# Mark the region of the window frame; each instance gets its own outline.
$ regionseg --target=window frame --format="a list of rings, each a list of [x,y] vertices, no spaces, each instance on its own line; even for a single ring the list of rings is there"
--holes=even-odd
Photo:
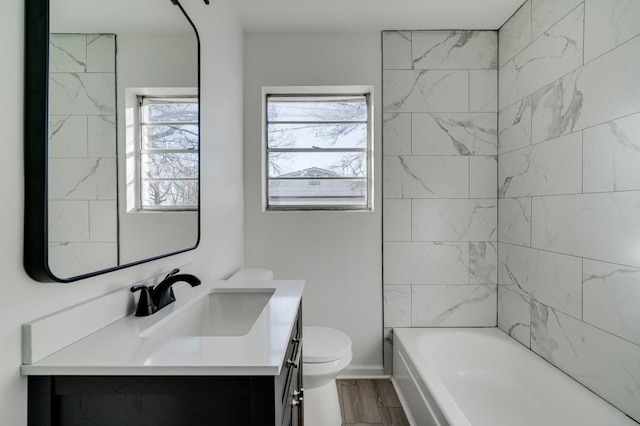
[[[174,94],[164,93],[138,93],[136,96],[136,124],[135,171],[136,211],[141,212],[190,212],[199,210],[199,196],[197,205],[164,206],[145,206],[143,203],[143,182],[152,180],[171,181],[195,181],[199,187],[200,183],[199,174],[194,178],[176,178],[152,179],[144,178],[142,174],[143,168],[143,160],[145,152],[186,153],[196,154],[198,159],[198,163],[200,163],[200,114],[198,110],[198,122],[192,122],[150,123],[146,123],[143,118],[143,108],[145,99],[155,100],[170,99],[186,99],[193,100],[192,103],[199,104],[199,95],[190,93],[178,93]],[[199,142],[197,150],[179,149],[144,150],[144,127],[147,125],[159,125],[178,124],[197,125]],[[198,164],[198,170],[200,170],[200,164]]]
[[[262,144],[261,148],[262,184],[262,212],[291,211],[332,211],[355,212],[372,212],[374,204],[374,110],[374,101],[373,86],[296,86],[282,87],[263,87],[262,94]],[[366,160],[366,174],[364,178],[366,189],[366,204],[313,204],[269,205],[269,152],[274,152],[268,148],[268,131],[269,127],[268,112],[268,102],[270,97],[312,98],[317,97],[351,97],[353,96],[361,96],[365,98],[367,106],[367,118],[366,122],[367,140],[366,147],[361,149],[351,148],[342,149],[338,148],[330,148],[317,150],[304,148],[285,150],[295,152],[321,153],[346,151],[351,152],[364,152]],[[350,178],[337,178],[341,180],[347,180]],[[322,120],[317,122],[322,125]]]

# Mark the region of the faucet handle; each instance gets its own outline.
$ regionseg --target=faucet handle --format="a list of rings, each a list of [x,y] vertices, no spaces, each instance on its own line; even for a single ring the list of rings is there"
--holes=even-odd
[[[168,278],[174,275],[175,275],[180,272],[180,269],[178,268],[176,268],[174,269],[166,275],[164,279],[166,280]]]
[[[151,293],[153,289],[153,286],[150,287],[145,285],[135,285],[130,288],[130,292],[134,293],[141,290],[140,296],[136,310],[135,316],[147,316],[152,314],[156,311],[155,306],[152,300]]]

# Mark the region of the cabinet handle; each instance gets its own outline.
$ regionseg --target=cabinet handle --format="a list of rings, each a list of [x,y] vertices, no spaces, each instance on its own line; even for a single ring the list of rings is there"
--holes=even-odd
[[[297,338],[295,337],[291,339],[292,341],[292,343],[299,343],[301,340],[301,338]]]
[[[292,402],[291,404],[292,406],[296,406],[300,405],[300,402],[298,400],[294,398],[293,400],[292,398]]]
[[[295,360],[287,359],[288,360],[286,362],[288,366],[293,366],[294,368],[298,368],[300,364],[301,351],[299,347],[296,355]]]

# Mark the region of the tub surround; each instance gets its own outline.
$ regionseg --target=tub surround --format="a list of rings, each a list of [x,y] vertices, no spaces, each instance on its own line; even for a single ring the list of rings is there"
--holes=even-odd
[[[500,90],[498,182],[499,186],[498,263],[498,326],[521,343],[592,390],[636,420],[640,420],[640,318],[637,307],[640,303],[640,262],[637,255],[640,184],[638,177],[640,141],[640,26],[637,19],[640,9],[636,3],[622,0],[547,1],[528,0],[500,30]]]
[[[245,274],[229,281],[203,281],[203,285],[193,288],[186,286],[176,289],[176,302],[148,317],[136,317],[130,315],[68,346],[33,364],[21,366],[22,375],[37,376],[68,375],[152,376],[212,376],[278,375],[282,367],[304,288],[304,281],[261,281],[250,278],[250,274]],[[215,289],[235,289],[275,289],[271,298],[249,332],[243,336],[177,337],[140,337],[152,327],[158,328],[172,316],[186,309]],[[55,314],[41,321],[56,321]]]

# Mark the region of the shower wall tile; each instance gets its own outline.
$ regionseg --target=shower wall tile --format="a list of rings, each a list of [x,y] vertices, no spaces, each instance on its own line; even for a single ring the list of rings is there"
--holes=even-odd
[[[505,24],[500,28],[498,37],[499,37],[498,49],[499,53],[499,63],[501,67],[514,56],[530,44],[532,40],[531,15],[531,6],[532,0],[527,0]]]
[[[383,298],[384,302],[384,327],[410,327],[412,322],[411,311],[411,285],[385,285]]]
[[[585,62],[588,62],[640,34],[640,2],[633,0],[585,0]]]
[[[532,0],[532,24],[531,22],[533,40],[537,38],[562,19],[566,15],[583,2],[583,0]]]
[[[53,243],[48,245],[49,265],[54,275],[61,277],[70,277],[105,269],[117,265],[118,260],[117,253],[117,243],[73,243]]]
[[[533,198],[532,209],[532,247],[598,260],[640,267],[640,259],[638,255],[638,243],[640,239],[640,192],[636,191]]]
[[[115,200],[111,200],[107,201],[89,201],[89,220],[90,240],[94,242],[117,242],[117,204]]]
[[[50,113],[54,115],[115,115],[115,81],[113,73],[93,73],[89,74],[79,73],[56,73],[50,75],[49,84],[49,101]]]
[[[533,97],[533,142],[538,142],[623,117],[640,111],[640,37],[637,37],[591,62],[581,68],[535,93]]]
[[[51,73],[62,73],[86,72],[87,52],[87,42],[86,35],[82,34],[51,34],[49,40],[49,64]]]
[[[585,259],[583,267],[584,313],[583,317],[584,321],[606,331],[637,344],[640,344],[640,285],[640,269]]]
[[[391,70],[383,72],[384,112],[388,113],[395,112],[469,112],[469,71],[463,70]]]
[[[78,159],[50,159],[49,188],[49,200],[115,200],[117,195],[116,183],[116,158],[80,158]]]
[[[640,113],[623,118],[584,130],[583,138],[584,142],[583,177],[583,184],[584,192],[602,192],[636,190],[640,189],[640,140]]]
[[[490,113],[460,113],[448,114],[426,113],[414,113],[412,117],[412,155],[495,155],[497,151],[497,131],[496,114]],[[391,145],[395,140],[391,138]]]
[[[513,58],[500,69],[500,84],[499,88],[500,108],[504,109],[528,95],[581,66],[583,58],[583,32],[584,10],[583,6],[579,6]]]
[[[383,283],[388,284],[413,284],[422,285],[445,284],[469,284],[469,244],[464,242],[388,242],[384,244],[383,261]]]
[[[102,115],[97,116],[87,116],[87,136],[88,152],[87,156],[92,157],[116,157],[116,135],[117,131],[116,116]]]
[[[94,73],[116,73],[115,61],[116,57],[115,46],[115,34],[89,34],[87,37],[86,56],[87,54],[87,72]]]
[[[495,200],[497,197],[497,156],[474,156],[469,158],[470,162],[470,198],[487,198]]]
[[[383,197],[388,198],[466,198],[469,194],[469,174],[468,159],[463,157],[447,156],[385,156],[383,160]]]
[[[523,198],[503,198],[498,200],[498,241],[501,242],[524,246],[531,246],[531,197],[525,197]]]
[[[498,314],[498,327],[506,333],[521,343],[528,348],[530,347],[530,306],[531,302],[530,298],[526,296],[508,289],[503,286],[499,285],[498,290],[497,310]]]
[[[383,38],[383,50],[385,53],[383,57],[383,69],[412,69],[412,36],[411,31],[385,31],[382,36]]]
[[[412,31],[413,69],[497,69],[497,34],[492,31]]]
[[[577,318],[582,318],[582,262],[580,258],[507,244],[499,243],[498,276],[498,283],[508,289],[531,298]]]
[[[414,199],[412,207],[412,240],[417,241],[494,241],[497,237],[497,203],[495,199],[462,199],[458,200],[452,199]]]
[[[498,282],[497,271],[497,243],[488,241],[486,242],[469,242],[470,268],[470,284],[494,284]]]
[[[86,116],[57,115],[49,115],[49,158],[62,158],[87,157],[87,133],[88,121]]]
[[[567,194],[580,193],[582,189],[582,134],[578,132],[539,144],[513,151],[502,155],[498,172],[499,191],[500,197],[518,197],[536,195]]]
[[[412,327],[452,327],[467,326],[471,324],[478,326],[496,326],[496,290],[497,285],[458,285],[454,286],[442,285],[435,286],[412,286]]]
[[[531,318],[531,348],[542,357],[562,370],[587,387],[603,397],[635,419],[640,419],[640,350],[640,346],[631,343],[534,301],[532,305]]]
[[[503,110],[499,113],[499,132],[498,153],[503,154],[530,145],[531,143],[532,126],[531,119],[532,112],[531,107],[531,97],[527,97]]]
[[[497,70],[469,70],[470,98],[470,111],[475,112],[498,112],[498,103],[496,94],[498,90],[498,74]]]
[[[48,241],[65,243],[68,242],[88,242],[90,238],[89,227],[89,209],[88,202],[84,201],[50,201],[48,205]]]
[[[384,241],[411,241],[411,205],[412,201],[409,199],[383,199],[383,206],[384,213],[383,220],[383,231]]]
[[[412,113],[383,113],[383,155],[411,155],[412,143]]]

